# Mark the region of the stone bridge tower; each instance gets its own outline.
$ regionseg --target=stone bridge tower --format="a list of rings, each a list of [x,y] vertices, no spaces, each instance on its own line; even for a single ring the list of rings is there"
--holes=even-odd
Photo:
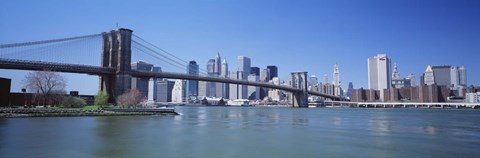
[[[132,76],[130,72],[131,70],[131,42],[132,30],[123,28],[102,33],[103,39],[103,43],[101,61],[101,66],[104,67],[115,68],[116,70],[115,75],[104,75],[100,77],[100,90],[108,93],[109,97],[109,103],[115,103],[115,98],[120,95],[127,91],[131,88],[131,82]]]
[[[292,72],[291,75],[292,78],[291,85],[294,88],[301,89],[301,91],[293,92],[291,97],[293,106],[296,107],[308,107],[308,93],[307,72]]]

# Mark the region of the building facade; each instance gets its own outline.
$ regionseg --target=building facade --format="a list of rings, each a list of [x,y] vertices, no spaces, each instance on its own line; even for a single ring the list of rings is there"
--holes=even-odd
[[[368,83],[369,89],[373,90],[377,90],[380,91],[380,100],[384,101],[383,94],[383,89],[389,89],[391,86],[391,78],[390,74],[391,68],[391,62],[390,58],[388,58],[386,54],[378,54],[378,55],[368,59]]]

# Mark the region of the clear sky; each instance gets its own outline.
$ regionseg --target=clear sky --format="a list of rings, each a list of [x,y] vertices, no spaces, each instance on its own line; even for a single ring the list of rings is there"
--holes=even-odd
[[[328,73],[331,82],[334,64],[338,63],[340,67],[340,79],[345,89],[350,81],[356,88],[367,87],[367,59],[379,53],[386,53],[398,66],[402,78],[412,72],[418,78],[428,64],[466,66],[469,84],[480,85],[480,69],[480,0],[380,0],[376,1],[368,0],[335,0],[327,1],[319,0],[305,1],[301,0],[283,1],[278,0],[204,1],[183,0],[167,1],[128,1],[114,0],[108,1],[86,0],[79,1],[49,0],[1,0],[0,5],[0,43],[12,43],[93,34],[113,29],[117,26],[133,29],[135,34],[186,60],[195,59],[204,70],[207,59],[214,58],[217,51],[229,61],[230,70],[236,70],[237,56],[242,55],[252,58],[252,66],[266,67],[266,65],[278,65],[281,79],[287,79],[291,71],[308,71],[310,75],[314,74],[320,77]],[[97,91],[98,78],[94,76],[66,74],[69,84],[66,90],[78,90],[82,93],[92,94]],[[0,70],[0,77],[12,78],[12,91],[19,91],[25,71]]]

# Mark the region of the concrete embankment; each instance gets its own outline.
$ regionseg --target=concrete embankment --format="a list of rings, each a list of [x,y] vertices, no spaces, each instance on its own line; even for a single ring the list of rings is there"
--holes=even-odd
[[[100,109],[96,110],[92,109],[49,109],[27,108],[8,108],[4,109],[0,109],[0,118],[28,117],[58,117],[81,116],[117,116],[138,115],[178,115],[173,108],[143,109]]]

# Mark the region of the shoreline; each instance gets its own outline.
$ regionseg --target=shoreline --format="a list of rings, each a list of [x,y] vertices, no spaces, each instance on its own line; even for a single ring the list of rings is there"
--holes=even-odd
[[[26,108],[6,108],[4,109],[0,109],[0,118],[14,118],[37,117],[70,117],[93,116],[141,116],[164,115],[180,115],[173,109],[114,109],[99,109],[95,110],[83,109],[42,109],[30,108],[32,109]]]

